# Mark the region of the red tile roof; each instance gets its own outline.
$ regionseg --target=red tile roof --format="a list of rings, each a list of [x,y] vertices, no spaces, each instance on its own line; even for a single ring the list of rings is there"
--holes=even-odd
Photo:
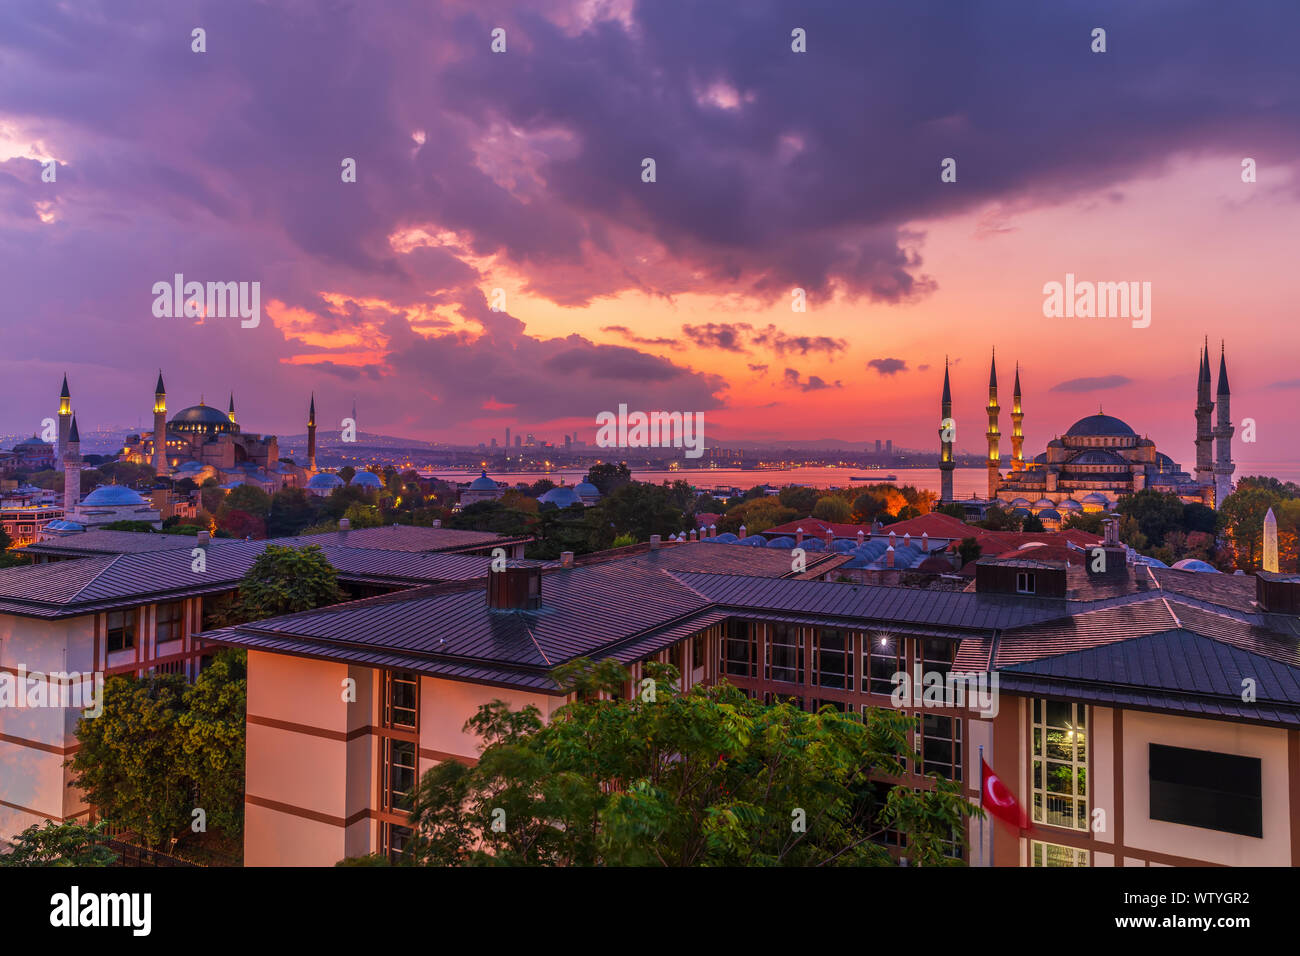
[[[764,534],[778,534],[793,535],[800,527],[806,535],[823,538],[829,528],[837,538],[854,538],[860,531],[868,536],[871,532],[871,527],[867,525],[861,525],[829,522],[824,520],[811,517],[799,519],[765,530]]]

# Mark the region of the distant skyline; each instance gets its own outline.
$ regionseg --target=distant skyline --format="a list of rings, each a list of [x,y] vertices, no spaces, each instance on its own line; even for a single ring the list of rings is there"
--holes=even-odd
[[[81,427],[147,421],[158,367],[164,369],[170,413],[205,398],[222,409],[233,390],[240,424],[254,433],[301,434],[313,390],[322,430],[335,430],[356,399],[364,431],[470,445],[512,432],[593,438],[597,413],[619,407],[704,412],[706,442],[823,438],[936,448],[944,358],[950,356],[958,449],[982,450],[990,350],[997,349],[1005,437],[1016,361],[1021,364],[1027,456],[1101,406],[1190,468],[1198,350],[1208,335],[1216,373],[1220,339],[1226,342],[1239,461],[1298,460],[1295,263],[1300,252],[1300,79],[1293,64],[1300,6],[1279,0],[1228,10],[1215,3],[1001,6],[956,14],[950,3],[702,5],[684,0],[502,3],[463,0],[318,9],[313,5],[124,5],[107,18],[85,4],[0,6],[0,332],[0,431],[32,433],[54,412],[65,371]],[[1152,324],[1139,329],[1126,319],[1043,318],[1044,285],[1070,274],[1089,280],[1151,282]],[[202,282],[260,282],[261,324],[245,329],[237,318],[155,318],[153,286],[179,273]],[[1089,51],[1093,27],[1107,29],[1108,52]],[[489,51],[492,28],[507,29],[507,53]],[[790,51],[791,28],[807,30],[807,53]],[[939,181],[943,158],[957,159],[957,182]],[[1241,442],[1243,418],[1256,420],[1257,444]],[[190,52],[194,27],[206,29],[206,53]],[[806,290],[808,312],[791,312],[793,288]],[[641,182],[643,158],[656,159],[656,182]],[[356,159],[356,183],[341,182],[343,159]],[[1242,182],[1244,158],[1256,161],[1257,182]],[[47,160],[58,161],[56,182],[41,181]]]

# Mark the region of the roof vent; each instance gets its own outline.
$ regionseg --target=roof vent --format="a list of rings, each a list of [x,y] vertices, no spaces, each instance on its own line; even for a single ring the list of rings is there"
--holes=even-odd
[[[341,533],[350,530],[350,519],[345,517],[339,519],[338,525],[338,529]]]
[[[487,579],[487,600],[489,608],[511,610],[537,609],[541,604],[541,566],[517,567],[507,567],[501,571],[490,570]]]
[[[1300,614],[1300,575],[1263,571],[1258,571],[1256,577],[1257,605],[1264,611],[1275,613]]]
[[[661,535],[657,534],[652,534],[649,540],[650,546],[650,550],[658,550],[661,545]]]
[[[574,566],[575,558],[575,553],[571,551],[565,551],[560,554],[561,567],[570,568]]]

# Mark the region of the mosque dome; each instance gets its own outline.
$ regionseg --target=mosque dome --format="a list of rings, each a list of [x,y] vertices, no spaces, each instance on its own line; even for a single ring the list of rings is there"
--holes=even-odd
[[[1084,504],[1090,504],[1108,506],[1110,502],[1106,496],[1096,492],[1086,495],[1082,500]]]
[[[1177,562],[1173,565],[1173,569],[1203,573],[1220,573],[1217,568],[1204,561],[1197,559],[1184,559]]]
[[[1037,516],[1040,520],[1047,521],[1061,521],[1061,514],[1055,508],[1048,508],[1039,512]]]
[[[170,424],[212,425],[217,426],[230,424],[228,415],[213,407],[201,404],[184,408],[171,418]]]
[[[116,485],[102,485],[90,492],[83,501],[82,505],[97,507],[132,506],[142,506],[147,504],[146,500],[139,494],[133,490],[124,486]]]
[[[598,489],[594,484],[586,481],[578,482],[573,488],[580,497],[585,498],[590,497],[597,498],[601,495]]]
[[[1017,507],[1011,511],[1011,515],[1015,517],[1024,518],[1030,517],[1032,513],[1026,507]]]
[[[468,490],[473,491],[486,491],[495,492],[499,490],[497,483],[492,479],[486,475],[485,469],[479,477],[473,480],[468,486]]]
[[[581,500],[573,486],[560,486],[551,489],[544,493],[538,500],[540,504],[552,504],[561,509],[569,507],[575,504],[580,504]]]
[[[21,448],[51,448],[50,443],[45,442],[34,435],[30,438],[19,442],[15,444],[14,449],[16,451]]]
[[[1081,512],[1083,509],[1080,503],[1071,498],[1067,498],[1057,505],[1057,510],[1065,512]]]
[[[1010,502],[1011,508],[1025,508],[1029,506],[1030,502],[1027,498],[1021,497],[1016,497]]]
[[[1127,466],[1126,462],[1121,456],[1106,450],[1095,449],[1082,452],[1070,459],[1069,464],[1073,466],[1086,465],[1112,465]]]
[[[1056,504],[1050,499],[1044,497],[1040,499],[1031,506],[1039,510],[1054,509]]]
[[[1113,416],[1098,413],[1081,419],[1075,422],[1066,433],[1066,437],[1136,437],[1136,432],[1125,422]]]
[[[377,490],[383,488],[383,483],[379,477],[370,471],[363,470],[355,473],[349,484],[351,486]]]
[[[307,484],[307,489],[330,490],[343,486],[344,482],[337,475],[330,473],[318,473],[311,478]]]

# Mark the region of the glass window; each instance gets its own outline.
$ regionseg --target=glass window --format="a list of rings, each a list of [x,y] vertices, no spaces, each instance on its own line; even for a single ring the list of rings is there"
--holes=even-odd
[[[785,624],[772,624],[767,627],[767,648],[768,654],[767,679],[775,681],[798,683],[803,683],[804,658],[803,637],[800,628]]]
[[[1090,867],[1090,851],[1065,846],[1037,841],[1031,841],[1031,858],[1030,865],[1036,867]]]
[[[921,758],[920,774],[937,773],[946,779],[962,781],[962,721],[957,718],[924,712],[920,712],[918,752]]]
[[[391,738],[384,738],[385,756],[385,772],[384,776],[386,791],[385,809],[396,810],[409,810],[412,804],[416,780],[416,744],[412,741],[404,741]]]
[[[412,672],[386,671],[385,726],[412,728],[417,727],[417,703],[418,677]]]
[[[852,679],[852,670],[853,634],[837,629],[817,629],[814,633],[814,680],[819,686],[847,690],[851,689]]]
[[[183,636],[183,614],[184,606],[182,602],[174,602],[157,606],[156,639],[158,643],[179,639]]]
[[[1033,822],[1082,830],[1088,830],[1086,705],[1060,701],[1036,699],[1033,704],[1031,789],[1033,794]]]
[[[392,862],[397,862],[413,835],[413,830],[408,827],[390,823],[383,823],[383,845],[382,850]]]
[[[722,642],[721,669],[724,674],[745,677],[756,677],[755,642],[750,623],[738,620],[728,620],[726,626],[725,634]]]
[[[1017,593],[1032,594],[1036,593],[1036,586],[1035,575],[1030,572],[1017,572],[1016,579],[1016,589]]]
[[[938,672],[946,676],[951,670],[960,642],[942,639],[925,638],[918,641],[921,658],[921,671],[923,675],[929,672]]]
[[[112,652],[135,647],[135,626],[136,614],[135,609],[124,611],[113,611],[107,613],[107,651]]]
[[[698,669],[704,667],[707,639],[706,635],[702,634],[697,634],[692,641],[692,669]]]
[[[904,665],[905,639],[894,635],[874,634],[863,636],[863,655],[864,661],[862,691],[876,694],[891,695],[895,689],[894,675],[905,670]]]

